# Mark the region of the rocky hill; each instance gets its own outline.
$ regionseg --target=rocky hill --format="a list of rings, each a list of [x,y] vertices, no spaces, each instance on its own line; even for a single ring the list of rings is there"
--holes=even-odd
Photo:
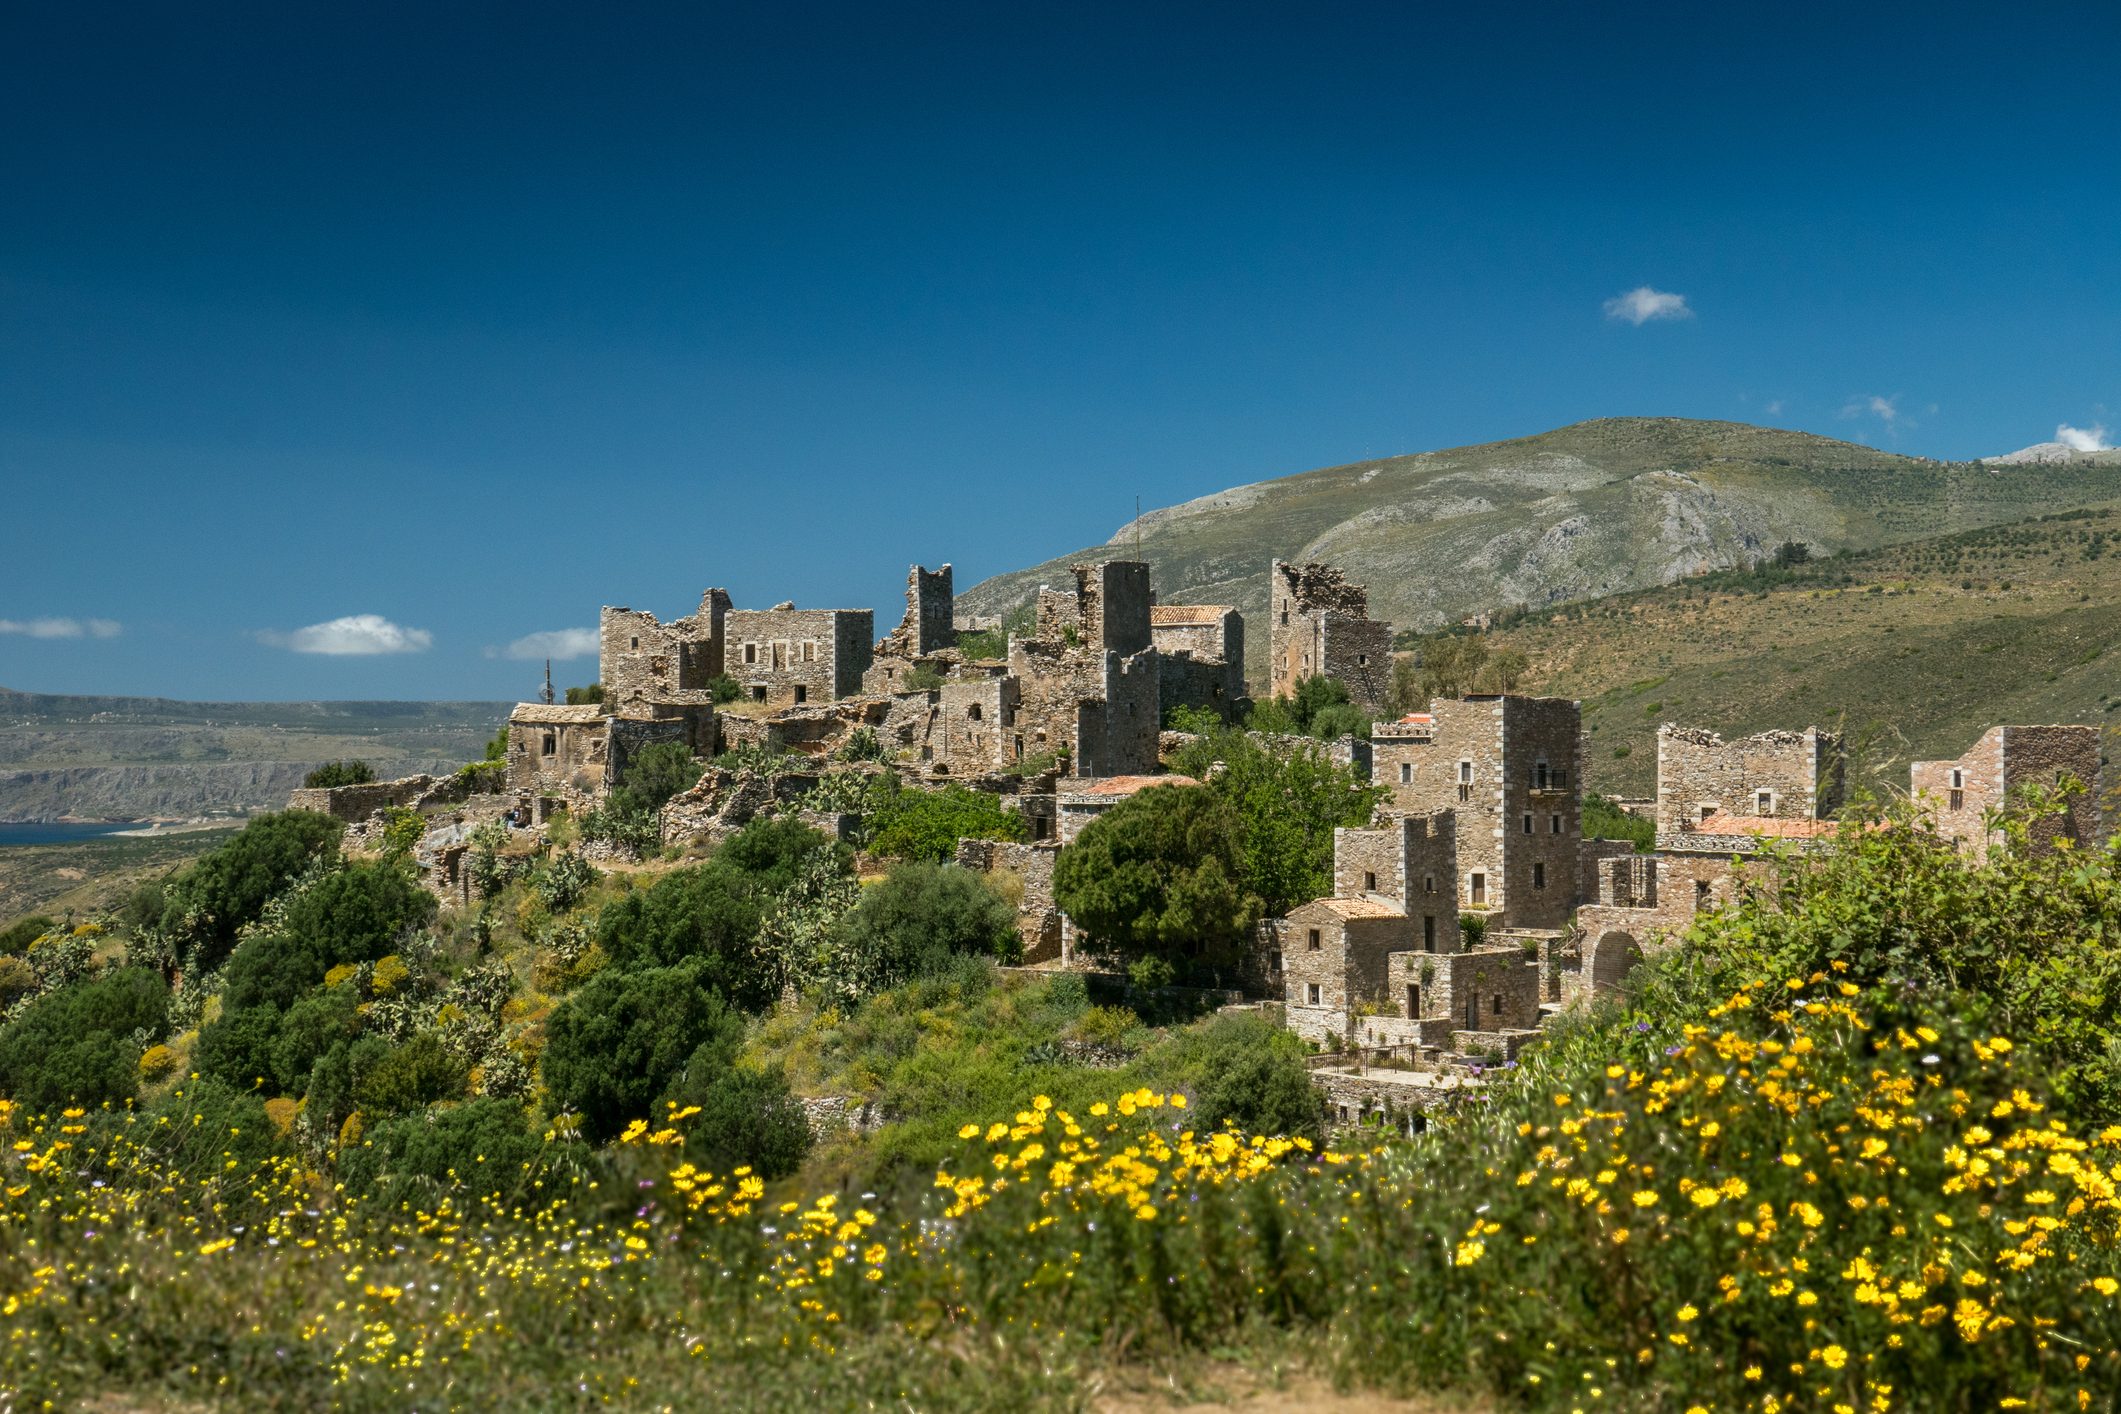
[[[1136,535],[1165,601],[1230,603],[1263,621],[1268,563],[1272,558],[1329,560],[1369,587],[1372,613],[1406,629],[1430,630],[1472,614],[1521,604],[1537,608],[1649,588],[1748,562],[1786,541],[1803,541],[1819,554],[1866,549],[2064,510],[2121,494],[2121,468],[2091,461],[1994,465],[1929,461],[1794,431],[1672,418],[1616,418],[1587,422],[1516,440],[1333,467],[1235,488],[1145,515],[1106,542],[982,582],[959,597],[967,613],[1002,613],[1027,599],[1040,583],[1059,584],[1072,562],[1132,553]],[[1255,664],[1264,660],[1265,634],[1251,636]]]
[[[185,819],[208,815],[240,815],[279,807],[311,767],[328,759],[366,759],[380,777],[451,769],[475,757],[509,712],[509,704],[473,702],[334,702],[222,703],[39,694],[0,689],[0,820],[103,819]]]

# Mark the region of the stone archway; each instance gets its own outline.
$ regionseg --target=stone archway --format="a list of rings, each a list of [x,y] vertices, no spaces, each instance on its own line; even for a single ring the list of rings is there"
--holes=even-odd
[[[1640,946],[1632,935],[1617,930],[1604,933],[1591,947],[1586,973],[1589,993],[1593,996],[1616,991],[1641,958]]]

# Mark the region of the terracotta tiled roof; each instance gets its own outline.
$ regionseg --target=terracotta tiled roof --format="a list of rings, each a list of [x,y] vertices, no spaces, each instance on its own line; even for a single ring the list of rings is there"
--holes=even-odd
[[[585,724],[598,722],[611,713],[603,704],[572,705],[539,703],[521,703],[516,706],[510,716],[510,722],[537,724]]]
[[[1123,775],[1096,779],[1071,794],[1110,797],[1123,797],[1130,796],[1148,787],[1164,785],[1200,785],[1199,781],[1189,776],[1174,774],[1159,775]]]
[[[1704,835],[1779,838],[1813,838],[1834,834],[1838,829],[1838,823],[1832,820],[1728,815],[1718,814],[1701,821],[1689,832]]]
[[[1407,918],[1402,908],[1368,897],[1350,896],[1320,899],[1302,906],[1297,912],[1310,908],[1321,908],[1344,918]]]
[[[1228,606],[1210,605],[1156,605],[1150,609],[1152,625],[1212,624],[1231,610]]]

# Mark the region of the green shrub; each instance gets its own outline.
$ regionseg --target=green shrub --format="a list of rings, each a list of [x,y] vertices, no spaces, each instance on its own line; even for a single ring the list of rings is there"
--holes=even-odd
[[[88,1107],[130,1099],[137,1091],[138,1035],[157,1040],[167,1027],[168,989],[160,975],[146,968],[118,968],[38,997],[0,1030],[0,1092],[32,1111],[56,1112],[70,1103]]]
[[[1302,1061],[1306,1050],[1300,1039],[1282,1027],[1255,1016],[1220,1016],[1180,1034],[1161,1061],[1172,1070],[1167,1083],[1191,1096],[1190,1122],[1205,1132],[1230,1124],[1249,1134],[1280,1135],[1322,1141],[1324,1105]]]
[[[685,962],[697,963],[701,984],[714,988],[748,1011],[771,1005],[773,993],[751,963],[751,952],[771,897],[757,880],[718,854],[701,865],[670,871],[645,890],[632,892],[606,905],[597,916],[596,944],[619,968],[666,967]]]
[[[211,970],[225,960],[241,927],[257,919],[270,899],[286,889],[314,859],[335,852],[344,826],[330,816],[308,811],[290,811],[254,818],[242,831],[179,874],[167,888],[160,928],[188,949],[187,969]]]
[[[1209,963],[1233,963],[1260,914],[1260,902],[1241,883],[1237,815],[1220,795],[1200,787],[1171,785],[1144,789],[1093,820],[1055,863],[1054,892],[1057,904],[1086,934],[1091,949],[1127,963],[1151,954],[1172,961],[1199,959]]]
[[[367,762],[358,760],[334,760],[318,767],[308,773],[304,780],[305,789],[333,788],[375,782],[376,776]]]
[[[288,1008],[281,1019],[271,1046],[271,1074],[277,1078],[281,1092],[298,1097],[304,1095],[316,1062],[338,1045],[349,1042],[358,1028],[357,1001],[352,986],[342,986],[301,998]]]
[[[556,915],[564,913],[570,909],[595,886],[602,875],[577,852],[566,852],[558,855],[532,875],[532,885],[548,911]]]
[[[1333,829],[1365,826],[1385,791],[1370,785],[1353,766],[1335,765],[1322,746],[1299,743],[1268,746],[1243,732],[1227,730],[1193,741],[1173,758],[1174,769],[1207,782],[1207,791],[1227,802],[1237,819],[1238,878],[1272,916],[1332,892]]]
[[[734,678],[726,674],[721,674],[710,679],[707,687],[713,702],[720,704],[736,701],[742,694],[742,687]]]
[[[462,1060],[448,1051],[432,1033],[423,1032],[391,1050],[355,1081],[354,1094],[362,1113],[371,1116],[384,1116],[415,1110],[440,1101],[457,1098],[464,1093],[468,1069]]]
[[[219,1018],[201,1029],[193,1055],[193,1068],[202,1076],[243,1092],[262,1089],[267,1095],[273,1093],[275,1075],[274,1052],[282,1012],[270,1003],[224,1010]]]
[[[42,915],[33,915],[18,920],[0,933],[0,954],[18,955],[56,926],[53,919]]]
[[[1586,838],[1630,840],[1639,852],[1654,847],[1655,822],[1625,811],[1605,796],[1590,792],[1584,798],[1582,808],[1582,834]]]
[[[833,925],[829,943],[838,978],[852,993],[867,993],[937,971],[956,955],[969,954],[1009,961],[1021,954],[1013,909],[980,876],[953,865],[911,863],[896,866],[883,881],[864,889],[856,906]]]
[[[407,1203],[426,1207],[437,1194],[454,1192],[477,1198],[498,1197],[503,1204],[530,1206],[553,1176],[586,1168],[590,1154],[579,1144],[547,1142],[531,1130],[523,1107],[515,1101],[482,1097],[444,1109],[383,1120],[365,1132],[363,1144],[342,1154],[337,1171],[349,1190],[369,1195],[392,1207]]]
[[[593,705],[602,704],[605,699],[605,691],[602,682],[595,682],[582,686],[571,686],[564,689],[564,700],[567,705]]]
[[[382,853],[388,856],[405,856],[415,848],[427,832],[427,821],[419,811],[404,806],[388,806],[384,811],[385,822],[380,843]]]
[[[559,1006],[549,1021],[541,1070],[554,1110],[578,1115],[584,1136],[596,1144],[613,1139],[632,1119],[661,1119],[652,1108],[694,1054],[710,1041],[733,1050],[741,1033],[741,1019],[708,985],[706,962],[696,958],[671,967],[600,973]]]
[[[696,1107],[699,1112],[677,1121],[685,1137],[687,1159],[722,1174],[747,1163],[763,1178],[774,1179],[797,1171],[809,1150],[812,1138],[807,1116],[778,1068],[762,1069],[734,1063],[730,1046],[716,1039],[695,1052],[665,1097],[665,1109],[654,1118]]]
[[[697,784],[705,767],[682,742],[657,742],[640,750],[627,760],[620,784],[621,788],[632,792],[648,810],[657,811],[670,799]]]
[[[936,790],[896,787],[895,780],[884,787],[865,824],[871,852],[889,857],[944,863],[953,858],[959,841],[966,838],[1021,840],[1028,836],[1020,813],[1003,809],[999,797],[952,783]]]
[[[284,1010],[336,965],[374,961],[390,953],[404,933],[427,922],[435,914],[436,900],[414,882],[399,861],[356,861],[324,877],[288,901],[273,932],[248,939],[229,962],[225,978],[225,1006],[239,1009],[270,1002]]]

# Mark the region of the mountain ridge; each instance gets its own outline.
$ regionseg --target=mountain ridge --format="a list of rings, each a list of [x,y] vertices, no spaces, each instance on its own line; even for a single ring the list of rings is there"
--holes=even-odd
[[[1229,602],[1261,622],[1270,560],[1329,560],[1369,587],[1371,612],[1403,629],[1433,630],[1474,614],[1521,605],[1539,608],[1648,588],[1747,563],[1791,539],[1822,553],[1866,549],[2073,508],[2121,493],[2121,480],[2102,464],[1993,466],[1906,456],[1818,435],[1731,422],[1673,418],[1601,418],[1505,441],[1359,461],[1231,487],[1141,515],[1104,543],[984,580],[958,596],[971,614],[1005,613],[1078,562],[1140,552],[1165,602]],[[1263,662],[1265,635],[1255,635],[1251,658]]]

